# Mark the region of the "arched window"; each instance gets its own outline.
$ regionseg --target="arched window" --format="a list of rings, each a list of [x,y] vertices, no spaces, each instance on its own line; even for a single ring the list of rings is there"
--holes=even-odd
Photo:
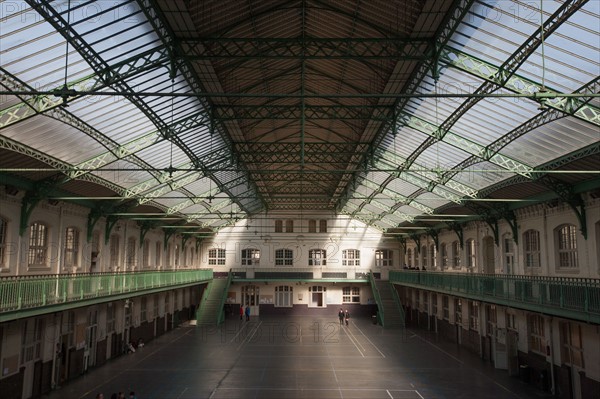
[[[321,249],[311,249],[313,250],[309,250],[309,261],[308,265],[311,266],[319,266],[326,265],[326,251]]]
[[[28,262],[29,266],[40,267],[47,267],[48,232],[48,229],[46,225],[39,222],[34,222],[30,228],[28,258]]]
[[[275,286],[275,300],[274,307],[293,307],[293,286]]]
[[[174,265],[175,267],[179,267],[180,263],[180,254],[181,250],[179,244],[175,244],[174,247]]]
[[[289,249],[277,249],[275,252],[275,265],[278,266],[292,266],[293,264],[293,250]]]
[[[433,269],[437,268],[437,251],[435,245],[436,244],[430,244],[429,249],[429,257],[431,261],[431,265]]]
[[[532,267],[540,267],[540,236],[538,231],[534,230],[528,230],[523,233],[524,258],[525,267],[531,268]]]
[[[114,234],[110,236],[110,266],[111,270],[115,270],[120,266],[119,263],[120,242],[120,238],[118,235]]]
[[[143,246],[142,259],[142,266],[143,268],[147,268],[149,267],[150,247],[150,242],[147,238],[146,240],[145,238]]]
[[[460,268],[461,266],[460,249],[460,245],[458,241],[459,240],[457,240],[452,243],[453,268]]]
[[[410,269],[411,268],[413,267],[412,258],[412,248],[409,248],[407,251],[406,255],[407,257],[407,265]]]
[[[256,266],[260,264],[260,250],[258,249],[253,248],[249,248],[247,249],[243,249],[241,259],[242,257],[242,265],[245,266]]]
[[[8,260],[6,259],[7,227],[7,220],[1,217],[0,218],[0,269],[6,268],[8,264]]]
[[[347,249],[349,250],[344,250],[342,253],[342,265],[345,266],[360,266],[360,250],[356,249]]]
[[[160,267],[162,263],[161,261],[162,243],[159,241],[158,240],[155,244],[155,267],[158,268]]]
[[[126,256],[126,269],[128,270],[132,270],[135,268],[136,264],[136,242],[135,238],[131,237],[127,239]]]
[[[360,303],[360,288],[358,287],[352,287],[346,286],[348,287],[343,287],[343,303]]]
[[[64,267],[78,267],[79,252],[79,230],[74,227],[67,227],[65,231],[64,248]]]
[[[555,238],[557,242],[557,263],[559,268],[565,268],[572,269],[578,267],[577,244],[577,229],[575,225],[561,225],[555,231]]]
[[[448,266],[448,250],[447,245],[446,243],[442,243],[441,246],[441,253],[442,269],[446,269]]]
[[[466,242],[466,251],[467,263],[467,267],[472,269],[477,267],[476,266],[476,256],[477,258],[476,249],[476,243],[474,239],[468,239]]]
[[[509,234],[504,234],[502,237],[503,256],[504,264],[504,272],[507,274],[514,274],[514,247],[513,243],[514,243],[512,236]]]

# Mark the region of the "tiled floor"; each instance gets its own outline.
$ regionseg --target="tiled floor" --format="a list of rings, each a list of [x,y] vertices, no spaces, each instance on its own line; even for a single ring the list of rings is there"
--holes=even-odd
[[[108,399],[113,392],[135,391],[138,399],[257,398],[261,399],[304,398],[431,399],[437,398],[468,399],[541,398],[542,394],[503,371],[495,370],[476,356],[447,343],[437,343],[420,331],[387,330],[372,324],[370,319],[352,319],[349,326],[339,326],[334,313],[330,319],[306,316],[256,318],[248,322],[230,319],[220,328],[208,329],[190,326],[183,326],[151,342],[136,352],[111,361],[51,393],[47,398],[94,398],[99,391]]]

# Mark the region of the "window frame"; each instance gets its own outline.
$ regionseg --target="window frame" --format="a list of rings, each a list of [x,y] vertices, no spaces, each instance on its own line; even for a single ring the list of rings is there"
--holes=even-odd
[[[360,304],[360,287],[352,286],[346,286],[342,288],[342,303],[347,304]]]
[[[293,266],[293,250],[285,248],[280,248],[275,250],[275,266]]]
[[[63,249],[63,263],[64,267],[77,268],[79,267],[79,258],[80,238],[79,229],[73,226],[69,226],[65,228],[64,244]]]
[[[48,267],[48,241],[49,229],[48,225],[42,222],[37,221],[31,224],[29,233],[28,262],[28,267],[39,268],[44,268]]]
[[[212,248],[208,250],[208,264],[212,266],[222,266],[226,264],[226,250],[222,248]]]
[[[524,264],[526,268],[537,268],[541,267],[541,248],[540,235],[538,230],[533,229],[529,229],[524,232],[522,236],[523,242],[523,252]]]
[[[342,251],[342,266],[346,266],[353,267],[360,266],[360,250],[358,249],[347,249]]]
[[[577,227],[572,224],[562,224],[555,229],[554,233],[556,245],[556,261],[557,269],[562,270],[577,270],[579,267],[578,257],[577,232]]]
[[[261,257],[260,249],[254,248],[247,248],[241,250],[241,266],[256,266],[260,265],[260,255]]]
[[[376,249],[375,254],[375,266],[378,267],[393,267],[393,250],[389,249]]]
[[[326,250],[322,249],[310,249],[309,252],[308,262],[308,266],[325,266],[326,264]]]

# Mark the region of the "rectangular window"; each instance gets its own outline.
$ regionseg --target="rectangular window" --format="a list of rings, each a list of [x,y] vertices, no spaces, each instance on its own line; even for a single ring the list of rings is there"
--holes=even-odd
[[[375,266],[378,267],[393,267],[393,252],[392,250],[384,249],[380,249],[375,251]]]
[[[577,228],[573,225],[566,225],[561,227],[558,231],[558,264],[560,268],[578,268],[577,247]]]
[[[526,267],[540,267],[540,245],[539,232],[535,230],[528,230],[523,234],[524,248],[524,259]]]
[[[294,224],[293,220],[286,220],[285,229],[287,230],[284,232],[289,233],[293,233],[294,231]]]
[[[160,241],[157,241],[155,245],[155,267],[157,268],[161,266],[161,253],[162,245]]]
[[[141,296],[140,318],[140,322],[144,322],[147,321],[147,297],[143,296],[142,298]]]
[[[469,328],[472,330],[478,331],[479,329],[479,303],[475,301],[469,301]]]
[[[209,257],[208,261],[209,265],[225,265],[226,256],[226,252],[225,249],[210,249],[209,252]]]
[[[308,232],[311,233],[315,233],[317,232],[316,225],[316,220],[312,219],[308,221]]]
[[[343,254],[342,259],[342,265],[345,266],[359,266],[360,264],[360,251],[355,249],[350,249],[348,250],[344,250],[342,254]]]
[[[275,265],[278,266],[292,266],[293,264],[293,251],[289,249],[277,249],[275,252]]]
[[[142,265],[145,269],[149,267],[150,247],[150,241],[148,240],[144,240],[142,256]]]
[[[283,221],[281,220],[275,220],[275,232],[278,233],[282,233],[283,231]]]
[[[116,269],[119,265],[119,260],[120,242],[119,244],[120,239],[119,236],[115,235],[111,235],[110,240],[110,264],[111,270],[116,270]]]
[[[28,257],[28,262],[29,266],[45,267],[47,260],[47,233],[48,235],[47,227],[43,224],[35,222],[31,225],[30,230]]]
[[[496,306],[494,305],[486,305],[486,332],[488,336],[492,337],[494,336],[497,323],[497,315]]]
[[[462,300],[459,298],[455,298],[454,300],[455,320],[455,324],[462,324]]]
[[[112,302],[107,304],[107,308],[106,310],[107,314],[106,319],[106,333],[108,334],[112,333],[115,329],[115,309]]]
[[[447,296],[442,296],[442,300],[443,318],[445,320],[449,320],[449,297]]]
[[[438,306],[438,300],[437,295],[436,293],[432,293],[431,296],[431,315],[437,316]]]
[[[546,343],[544,327],[544,318],[540,315],[528,315],[529,341],[529,348],[530,350],[539,354],[545,355],[546,351]]]
[[[127,240],[126,257],[126,267],[128,270],[132,270],[135,268],[136,264],[136,242],[135,238],[131,237]]]
[[[311,266],[319,266],[326,265],[326,250],[314,249],[309,251],[309,261],[308,265]]]
[[[442,243],[441,248],[442,266],[443,269],[446,269],[448,266],[448,256],[447,245],[446,243]]]
[[[460,268],[461,266],[460,249],[460,245],[458,241],[454,241],[452,245],[453,257],[453,268]]]
[[[467,267],[470,268],[475,268],[476,266],[476,244],[474,239],[468,239],[466,243],[466,247]]]
[[[560,322],[561,348],[561,357],[564,363],[581,368],[584,368],[583,348],[582,334],[580,325],[576,323],[566,322]]]
[[[6,259],[7,225],[7,221],[5,219],[1,218],[0,218],[0,268],[8,267],[7,266],[8,263]]]
[[[319,232],[322,233],[326,233],[327,231],[327,220],[323,219],[319,220]]]
[[[72,227],[68,227],[65,232],[64,260],[64,265],[67,267],[77,267],[78,265],[79,234],[79,232],[76,228]]]
[[[344,303],[360,303],[360,288],[358,287],[344,287],[343,290],[343,299],[342,299]]]
[[[260,264],[260,250],[258,249],[246,249],[242,250],[242,265],[245,266],[256,266]]]

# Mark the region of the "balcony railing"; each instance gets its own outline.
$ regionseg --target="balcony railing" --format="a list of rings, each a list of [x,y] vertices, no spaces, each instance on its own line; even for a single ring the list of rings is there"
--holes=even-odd
[[[158,291],[165,288],[189,285],[211,280],[214,272],[210,269],[197,269],[191,270],[156,271],[140,272],[69,274],[4,277],[0,279],[0,322],[15,318],[15,313],[29,310],[70,304],[74,306],[84,301],[96,301],[108,297],[131,295],[145,291]],[[37,314],[45,313],[38,310]]]
[[[416,271],[403,271],[390,271],[389,278],[391,283],[411,286],[497,304],[595,323],[600,323],[600,279],[580,278],[546,277],[514,275],[475,274]]]

